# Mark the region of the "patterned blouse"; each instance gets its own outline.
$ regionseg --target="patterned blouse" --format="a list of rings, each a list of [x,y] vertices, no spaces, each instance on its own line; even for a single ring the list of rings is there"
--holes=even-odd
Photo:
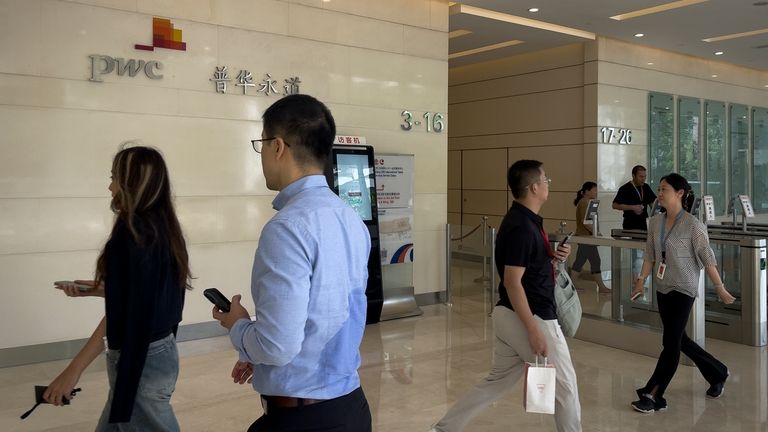
[[[649,220],[645,254],[645,259],[654,263],[652,275],[655,279],[654,284],[658,292],[666,294],[674,290],[695,298],[698,293],[698,281],[701,268],[717,265],[716,258],[709,242],[706,226],[689,213],[682,210],[683,214],[671,230],[665,230],[664,236],[666,240],[666,269],[663,280],[656,277],[658,265],[662,262],[661,233],[662,225],[666,220],[666,214],[660,214],[653,217]]]

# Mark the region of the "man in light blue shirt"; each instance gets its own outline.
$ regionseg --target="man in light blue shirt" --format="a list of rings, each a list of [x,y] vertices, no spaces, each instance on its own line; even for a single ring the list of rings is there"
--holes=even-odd
[[[240,295],[233,296],[230,313],[219,312],[214,306],[213,317],[230,330],[230,338],[240,357],[232,372],[234,382],[252,382],[255,390],[260,393],[265,413],[247,431],[348,431],[363,432],[371,430],[371,416],[357,370],[360,365],[359,347],[365,326],[367,269],[370,241],[368,230],[356,212],[330,190],[323,174],[324,165],[330,154],[335,134],[335,123],[328,109],[315,98],[305,95],[292,95],[280,99],[264,112],[262,138],[252,141],[254,150],[261,155],[263,172],[268,189],[279,191],[272,205],[278,212],[263,228],[253,264],[251,290],[255,305],[254,320],[240,303]]]

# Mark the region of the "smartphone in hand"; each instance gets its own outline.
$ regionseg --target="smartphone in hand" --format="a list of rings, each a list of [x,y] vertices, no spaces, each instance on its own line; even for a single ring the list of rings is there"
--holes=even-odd
[[[93,290],[97,286],[78,283],[76,283],[73,281],[61,280],[63,281],[54,281],[54,285],[57,289],[61,289],[67,285],[73,285],[80,291],[88,291]]]
[[[560,241],[559,245],[566,245],[571,238],[574,234],[574,232],[573,231],[566,235],[566,237],[561,241]]]
[[[204,290],[204,296],[212,303],[221,311],[226,313],[230,312],[231,302],[216,288],[209,288]]]

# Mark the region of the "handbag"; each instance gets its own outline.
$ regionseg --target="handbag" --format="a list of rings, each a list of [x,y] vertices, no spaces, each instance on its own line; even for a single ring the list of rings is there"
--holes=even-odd
[[[564,335],[568,337],[574,337],[580,324],[582,313],[582,307],[576,290],[570,277],[562,264],[561,264],[558,270],[555,283],[555,295],[557,320]]]
[[[555,414],[556,377],[556,369],[554,365],[547,363],[547,357],[544,357],[544,363],[539,365],[539,357],[537,354],[535,363],[526,362],[525,367],[525,377],[523,401],[525,411],[533,413]]]

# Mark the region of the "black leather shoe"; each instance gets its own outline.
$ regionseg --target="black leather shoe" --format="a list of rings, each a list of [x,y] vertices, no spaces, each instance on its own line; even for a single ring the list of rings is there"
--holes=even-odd
[[[729,375],[728,371],[725,378],[723,381],[711,385],[706,392],[707,397],[714,399],[720,398],[724,392],[724,385]]]

